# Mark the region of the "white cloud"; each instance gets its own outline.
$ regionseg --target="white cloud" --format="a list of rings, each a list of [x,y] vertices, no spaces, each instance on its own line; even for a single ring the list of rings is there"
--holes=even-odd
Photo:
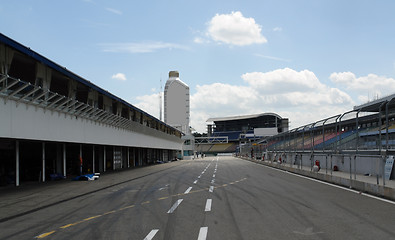
[[[219,117],[270,112],[278,113],[282,117],[289,118],[291,128],[297,127],[341,113],[348,111],[354,106],[354,101],[347,93],[335,88],[333,88],[319,81],[315,74],[309,70],[297,71],[287,68],[266,72],[254,72],[244,74],[240,77],[244,80],[244,84],[238,85],[232,85],[224,83],[216,83],[196,86],[194,94],[191,95],[190,103],[191,111],[190,125],[199,132],[206,132],[206,120],[211,117]],[[158,93],[153,95],[145,96],[139,98],[140,103],[135,106],[142,106],[144,110],[154,113],[159,112]]]
[[[155,94],[140,96],[136,97],[138,103],[134,105],[142,110],[159,119],[159,93],[153,93]]]
[[[112,75],[112,79],[114,79],[122,81],[126,81],[127,79],[125,74],[121,73],[117,73],[117,74]]]
[[[336,83],[338,87],[342,87],[347,89],[357,95],[359,100],[365,99],[365,100],[369,98],[369,95],[374,96],[382,97],[389,94],[395,92],[395,78],[389,78],[385,76],[379,76],[375,74],[369,74],[366,76],[357,77],[354,73],[348,72],[341,72],[339,73],[332,73],[330,76],[330,80],[335,83]]]
[[[122,15],[122,11],[116,9],[110,8],[106,8],[106,10],[110,12],[118,15]]]
[[[189,48],[188,47],[181,45],[172,43],[156,42],[144,42],[142,43],[112,43],[100,44],[100,45],[103,49],[103,51],[108,52],[123,53],[121,52],[132,53],[148,53],[158,51],[156,50],[167,49],[171,50],[174,49],[179,49],[186,50]]]
[[[194,43],[201,44],[209,43],[210,41],[202,37],[195,37],[194,39]]]
[[[257,24],[253,18],[245,18],[240,11],[235,12],[231,12],[230,14],[217,14],[212,18],[208,24],[208,34],[214,41],[228,44],[241,46],[255,44],[266,43],[267,39],[261,34],[261,26]]]
[[[282,28],[280,27],[277,27],[273,28],[273,31],[276,32],[281,32],[282,30]]]
[[[280,93],[289,92],[310,92],[310,91],[324,88],[324,86],[318,79],[312,71],[305,70],[298,72],[289,68],[280,69],[265,73],[259,72],[246,73],[241,76],[243,80],[250,84],[253,87],[257,88],[262,92],[267,94],[268,93],[275,92],[276,94]]]
[[[291,60],[286,59],[277,57],[269,56],[261,54],[256,53],[255,55],[254,53],[255,56],[264,58],[277,61],[287,62],[291,62]]]

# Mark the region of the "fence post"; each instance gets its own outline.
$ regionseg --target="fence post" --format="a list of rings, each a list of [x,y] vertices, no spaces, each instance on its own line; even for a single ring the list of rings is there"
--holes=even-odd
[[[325,155],[326,159],[325,158],[325,163],[326,175],[328,173],[327,168],[328,167],[327,163],[328,155]]]

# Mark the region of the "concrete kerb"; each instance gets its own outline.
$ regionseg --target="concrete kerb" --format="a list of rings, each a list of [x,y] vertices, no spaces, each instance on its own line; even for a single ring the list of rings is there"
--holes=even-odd
[[[256,163],[290,172],[296,174],[301,175],[334,184],[349,188],[365,193],[392,200],[395,200],[395,189],[387,186],[379,185],[361,181],[327,174],[318,172],[312,172],[297,168],[292,168],[292,167],[276,163],[267,162],[263,161],[259,161],[248,158],[243,157],[242,159],[250,161]]]

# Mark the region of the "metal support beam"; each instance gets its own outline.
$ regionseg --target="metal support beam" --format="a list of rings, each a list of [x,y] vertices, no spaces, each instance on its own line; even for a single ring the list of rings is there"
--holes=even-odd
[[[1,90],[0,89],[0,93],[5,92],[10,88],[15,85],[20,81],[18,80],[14,80],[14,82],[12,82],[12,83],[8,85],[4,88]]]
[[[42,97],[49,92],[47,91],[43,91],[43,92],[31,100],[32,103],[35,103],[38,99]]]
[[[18,89],[14,91],[6,97],[9,98],[10,98],[14,96],[21,91],[26,88],[26,87],[32,85],[29,83],[23,83],[22,81],[22,86],[18,88]]]
[[[70,98],[68,98],[64,97],[65,100],[59,104],[56,108],[53,109],[56,110],[60,110],[63,106],[67,104],[71,101],[73,100]]]
[[[18,103],[23,100],[37,92],[37,91],[42,90],[41,87],[34,87],[34,88],[20,98],[16,101]]]
[[[42,105],[44,102],[46,104],[47,103],[55,97],[58,96],[60,96],[56,93],[53,94],[52,92],[52,96],[51,94],[48,98],[44,99],[41,103],[38,103],[38,106]],[[49,93],[51,93],[50,91]]]
[[[47,106],[46,107],[46,108],[50,108],[62,100],[66,98],[65,96],[60,96],[60,94],[58,99],[57,99]]]

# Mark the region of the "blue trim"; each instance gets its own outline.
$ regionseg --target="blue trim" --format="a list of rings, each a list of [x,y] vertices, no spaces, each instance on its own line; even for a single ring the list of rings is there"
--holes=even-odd
[[[1,42],[30,57],[57,71],[74,80],[75,80],[112,99],[122,103],[127,106],[139,112],[172,129],[181,132],[173,127],[166,124],[155,117],[136,107],[120,98],[101,88],[89,81],[66,69],[66,67],[63,67],[43,56],[34,51],[27,47],[4,35],[0,32],[0,42]]]

